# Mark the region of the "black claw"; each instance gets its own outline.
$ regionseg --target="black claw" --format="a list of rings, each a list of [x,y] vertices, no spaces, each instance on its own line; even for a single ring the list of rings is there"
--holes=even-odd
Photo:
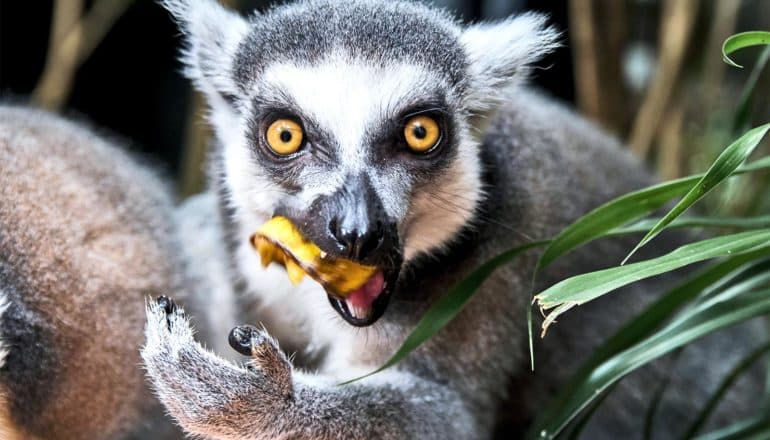
[[[157,304],[162,308],[167,315],[173,313],[176,309],[176,305],[173,300],[164,295],[160,295],[156,300]]]
[[[250,325],[241,325],[232,329],[229,335],[228,340],[231,347],[242,355],[249,356],[252,354],[252,348],[253,342],[258,334],[259,330],[255,327]]]
[[[157,304],[162,308],[166,315],[166,321],[168,330],[171,330],[171,321],[170,316],[177,311],[177,306],[174,301],[167,297],[162,295],[156,299]]]

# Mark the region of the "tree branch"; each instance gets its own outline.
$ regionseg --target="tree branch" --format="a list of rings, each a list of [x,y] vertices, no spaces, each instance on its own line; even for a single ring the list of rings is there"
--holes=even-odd
[[[98,0],[85,15],[78,17],[82,10],[82,0],[56,0],[54,10],[48,54],[45,67],[40,79],[32,95],[33,102],[42,107],[51,110],[59,110],[65,103],[70,94],[75,73],[80,66],[92,53],[118,18],[125,12],[133,0]]]
[[[646,157],[659,126],[661,119],[664,114],[679,75],[689,39],[697,14],[698,0],[666,0],[663,5],[661,36],[659,43],[659,63],[651,86],[643,101],[632,128],[630,139],[631,150],[641,157]]]

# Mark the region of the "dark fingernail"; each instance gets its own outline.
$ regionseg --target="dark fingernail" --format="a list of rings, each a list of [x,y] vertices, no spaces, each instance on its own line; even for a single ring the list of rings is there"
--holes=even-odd
[[[176,307],[175,303],[171,299],[164,295],[157,297],[157,304],[163,309],[166,314],[170,314],[174,312]]]
[[[229,335],[228,340],[231,347],[242,355],[249,356],[252,354],[252,342],[253,336],[257,330],[255,327],[248,325],[241,325],[232,329]]]

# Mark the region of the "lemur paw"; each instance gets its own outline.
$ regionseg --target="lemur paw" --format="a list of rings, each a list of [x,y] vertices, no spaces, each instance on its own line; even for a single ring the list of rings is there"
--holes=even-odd
[[[246,368],[260,372],[271,379],[279,391],[288,396],[292,393],[291,372],[291,364],[278,346],[277,342],[269,335],[265,329],[259,329],[250,325],[240,325],[231,330],[228,340],[231,347],[243,355],[252,357]]]
[[[167,297],[161,297],[147,305],[146,343],[141,352],[148,378],[158,397],[173,417],[187,430],[193,433],[208,432],[211,423],[217,423],[223,430],[225,422],[235,420],[233,412],[240,408],[253,407],[253,402],[259,402],[266,414],[276,414],[292,397],[292,376],[290,364],[275,342],[265,331],[249,326],[238,326],[231,332],[230,343],[240,352],[251,356],[250,361],[243,367],[234,365],[202,347],[194,338],[194,334],[184,310]]]
[[[143,351],[148,352],[164,351],[169,354],[177,354],[179,350],[186,346],[196,344],[193,338],[193,331],[183,309],[175,304],[170,298],[161,295],[157,300],[147,305],[147,325],[145,330],[146,344]]]

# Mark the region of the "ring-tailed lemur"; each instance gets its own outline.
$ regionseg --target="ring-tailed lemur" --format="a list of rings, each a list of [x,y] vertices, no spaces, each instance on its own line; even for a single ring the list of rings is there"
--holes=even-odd
[[[150,379],[167,410],[189,432],[215,438],[489,438],[508,385],[523,426],[550,391],[593,346],[648,299],[649,285],[628,289],[631,301],[605,301],[600,308],[588,306],[576,318],[566,319],[538,357],[545,363],[534,377],[527,370],[525,315],[534,256],[523,259],[489,279],[456,319],[396,368],[344,387],[336,383],[372,371],[390,356],[431,303],[478,264],[510,246],[553,235],[577,216],[611,196],[651,182],[647,172],[612,140],[571,113],[518,85],[534,62],[557,45],[558,34],[538,15],[526,14],[503,21],[463,26],[442,12],[414,2],[394,2],[309,0],[283,5],[245,19],[209,0],[164,0],[186,36],[184,59],[187,74],[208,98],[217,141],[212,172],[232,274],[248,302],[241,303],[245,319],[265,324],[265,329],[238,326],[230,337],[232,346],[253,358],[244,367],[231,364],[202,349],[193,339],[189,324],[180,309],[167,300],[150,308],[143,356]],[[281,268],[262,269],[248,237],[275,214],[287,217],[326,252],[376,266],[381,270],[360,293],[339,301],[310,280],[293,289]],[[625,382],[587,432],[594,438],[641,431],[641,406],[645,404],[638,380]],[[597,247],[552,271],[552,279],[573,271],[617,263],[624,248],[616,242]],[[270,334],[287,348],[315,354],[314,373],[294,368]],[[664,405],[670,418],[688,413],[695,402]],[[700,359],[725,359],[724,351]],[[585,319],[578,330],[568,324]]]
[[[37,113],[3,110],[0,119],[0,289],[7,305],[0,321],[4,357],[0,373],[0,433],[25,438],[112,438],[140,421],[146,405],[135,360],[144,295],[166,294],[193,310],[190,319],[166,296],[149,305],[142,356],[148,377],[168,413],[189,433],[218,439],[265,438],[469,438],[520,435],[543,404],[596,345],[661,289],[643,283],[586,306],[562,319],[536,351],[537,371],[528,371],[525,319],[535,255],[528,255],[495,273],[450,324],[393,369],[341,387],[339,382],[373,370],[388,358],[435,300],[482,261],[512,246],[553,235],[573,219],[612,196],[650,182],[650,176],[616,142],[569,111],[519,84],[533,62],[556,45],[557,36],[538,15],[524,15],[499,22],[466,26],[420,3],[314,0],[280,6],[246,20],[209,0],[166,0],[165,4],[186,32],[186,71],[208,98],[217,139],[212,162],[212,191],[189,201],[173,214],[160,184],[124,156],[81,130]],[[380,269],[363,293],[338,302],[309,279],[293,288],[281,268],[263,269],[248,237],[273,215],[285,215],[325,251],[375,265]],[[670,439],[744,348],[760,341],[749,326],[686,349],[661,405],[656,432]],[[616,438],[641,433],[646,405],[667,363],[636,373],[618,385],[586,427],[586,439]],[[628,247],[614,240],[583,249],[542,276],[543,284],[579,271],[617,263]],[[238,326],[229,335],[231,346],[252,359],[241,367],[203,348],[192,338],[191,318],[216,347],[229,338],[228,329],[243,319],[266,327]],[[750,385],[725,404],[724,417],[736,417],[749,401]],[[295,368],[272,336],[297,355]]]

